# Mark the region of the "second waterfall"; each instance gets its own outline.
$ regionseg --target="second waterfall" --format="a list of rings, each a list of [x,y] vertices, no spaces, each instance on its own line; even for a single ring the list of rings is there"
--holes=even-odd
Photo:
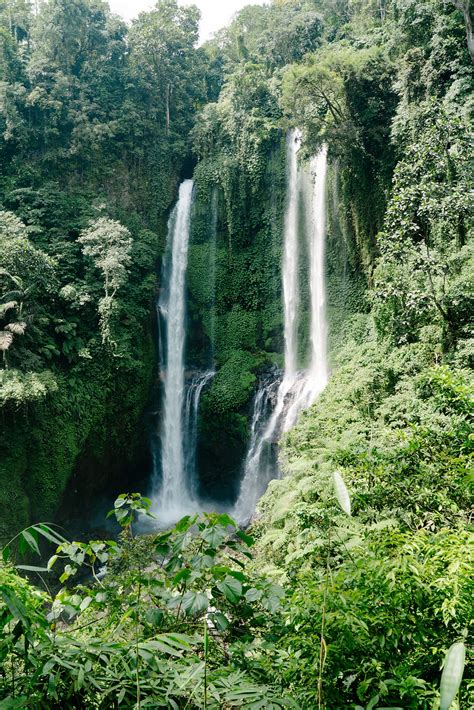
[[[250,447],[245,461],[244,472],[240,493],[233,512],[237,520],[244,525],[251,518],[259,498],[263,495],[270,480],[278,474],[278,464],[274,449],[281,435],[293,427],[301,410],[310,406],[325,386],[328,380],[325,287],[326,189],[327,153],[325,146],[310,162],[309,171],[298,166],[298,154],[301,142],[300,133],[296,130],[289,133],[287,144],[287,202],[285,220],[282,272],[284,327],[284,372],[278,388],[273,409],[267,405],[267,424],[256,426],[255,419],[262,407],[261,402],[269,399],[269,382],[263,382],[255,397]],[[301,315],[300,278],[301,248],[301,233],[306,234],[309,263],[310,315],[308,366],[299,368],[299,339]]]

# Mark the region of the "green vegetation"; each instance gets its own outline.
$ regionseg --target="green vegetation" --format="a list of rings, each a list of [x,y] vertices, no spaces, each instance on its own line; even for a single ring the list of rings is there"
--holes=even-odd
[[[165,239],[166,215],[172,203],[196,108],[207,97],[203,81],[205,54],[196,48],[198,15],[194,8],[179,8],[174,0],[161,1],[157,9],[143,15],[131,30],[100,0],[51,0],[35,14],[32,2],[9,0],[0,3],[0,342],[2,352],[0,462],[1,540],[34,519],[54,517],[72,474],[87,467],[85,481],[75,478],[81,495],[71,499],[71,511],[107,488],[111,480],[124,480],[142,445],[140,420],[151,390],[155,360],[151,314],[157,283],[156,274]]]
[[[0,708],[98,707],[267,708],[466,710],[474,705],[472,673],[472,509],[473,281],[473,70],[472,7],[462,0],[274,0],[266,5],[245,7],[212,41],[197,49],[198,10],[161,0],[128,28],[99,0],[48,0],[34,13],[28,1],[0,1],[0,410],[0,538],[5,541],[26,528],[5,550],[0,572]],[[83,510],[98,491],[121,484],[140,447],[140,419],[150,393],[155,360],[151,314],[168,215],[180,176],[194,168],[195,194],[188,272],[188,365],[217,371],[201,402],[199,463],[203,492],[228,500],[235,491],[247,442],[249,408],[259,374],[282,364],[281,259],[286,186],[285,134],[294,125],[303,131],[302,160],[328,144],[327,298],[332,376],[326,390],[281,443],[283,478],[272,483],[247,534],[224,514],[186,518],[170,531],[135,537],[135,516],[148,517],[150,504],[138,494],[117,498],[114,515],[123,529],[118,541],[69,542],[53,527],[28,524],[53,518],[71,481],[79,487]],[[19,565],[22,551],[47,559],[47,543],[58,548],[40,573],[51,591],[37,583],[30,559]],[[303,297],[301,321],[308,320]]]
[[[183,519],[173,530],[137,540],[133,538],[133,524],[137,514],[147,515],[151,501],[136,494],[117,498],[114,513],[123,530],[119,541],[69,542],[48,526],[38,525],[26,530],[2,552],[7,561],[14,550],[28,548],[39,553],[38,540],[44,537],[58,547],[44,568],[19,564],[21,569],[46,575],[61,567],[59,581],[62,585],[86,567],[96,581],[95,586],[62,587],[55,595],[37,590],[22,579],[9,561],[0,566],[0,642],[2,707],[182,707],[260,707],[263,698],[275,708],[296,706],[275,682],[267,682],[248,668],[247,644],[265,643],[269,621],[277,615],[283,594],[281,587],[256,575],[249,576],[243,569],[253,539],[237,529],[228,515],[210,515]],[[107,574],[100,580],[100,567],[107,564]]]

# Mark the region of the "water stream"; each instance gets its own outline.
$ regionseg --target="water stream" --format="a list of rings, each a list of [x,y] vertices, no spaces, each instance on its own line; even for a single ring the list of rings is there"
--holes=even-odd
[[[184,445],[186,424],[184,414],[186,396],[185,391],[186,289],[186,280],[193,187],[193,180],[186,180],[180,185],[178,201],[169,218],[167,243],[162,276],[163,286],[158,305],[162,323],[164,346],[161,367],[164,379],[163,408],[161,435],[161,476],[155,471],[155,484],[153,494],[154,506],[160,518],[176,518],[194,508],[193,493],[185,468],[185,449]]]
[[[301,410],[311,405],[325,386],[328,380],[325,293],[325,260],[327,151],[325,147],[311,160],[309,172],[298,166],[298,155],[301,139],[299,131],[291,131],[287,143],[288,196],[285,218],[284,248],[282,270],[285,356],[283,377],[279,383],[274,405],[263,407],[263,402],[268,402],[270,389],[267,381],[262,384],[255,397],[249,450],[245,461],[243,478],[238,499],[233,511],[234,517],[243,524],[247,523],[254,511],[256,503],[265,490],[270,480],[278,475],[278,464],[275,457],[269,459],[269,453],[282,435],[294,426]],[[300,207],[304,205],[308,240],[310,288],[310,352],[309,365],[306,370],[298,370],[298,328],[300,296],[299,267],[301,230]],[[264,424],[256,425],[255,420],[264,416]]]
[[[211,381],[215,374],[215,370],[194,373],[186,387],[186,393],[184,415],[184,427],[185,439],[184,443],[185,453],[185,469],[188,485],[194,501],[198,501],[199,491],[199,483],[197,465],[198,423],[199,406],[202,393],[205,388]]]

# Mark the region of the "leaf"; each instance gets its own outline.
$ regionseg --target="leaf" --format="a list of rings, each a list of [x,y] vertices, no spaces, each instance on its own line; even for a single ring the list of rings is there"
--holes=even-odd
[[[14,322],[8,323],[5,327],[5,329],[10,331],[11,332],[16,335],[23,335],[26,329],[27,325],[24,321],[20,321],[22,322]]]
[[[253,602],[257,601],[261,598],[263,593],[262,590],[259,590],[255,588],[249,588],[245,594],[245,597],[248,602]]]
[[[117,701],[119,705],[121,704],[125,696],[126,690],[126,689],[127,688],[123,687],[120,692],[117,698]]]
[[[12,333],[8,331],[4,330],[0,331],[0,350],[4,351],[8,350],[11,345],[13,341],[13,335]]]
[[[60,557],[57,555],[53,555],[48,561],[47,566],[47,570],[50,571],[58,559]]]
[[[449,710],[458,692],[461,683],[464,670],[465,658],[465,646],[463,642],[457,642],[451,646],[446,655],[440,683],[440,710]]]
[[[33,535],[28,531],[30,530],[24,530],[21,534],[23,537],[28,546],[40,556],[40,552],[39,547],[37,541]]]
[[[165,654],[175,656],[180,656],[183,651],[189,651],[191,647],[190,644],[190,638],[182,634],[163,634],[156,637],[153,640],[139,644],[139,648],[146,650],[158,651]]]
[[[240,581],[229,575],[227,575],[224,580],[217,584],[218,589],[224,594],[228,601],[234,604],[237,603],[242,596],[242,585]]]
[[[16,309],[18,305],[17,301],[12,300],[0,305],[0,317],[3,317],[8,311],[12,309]]]
[[[349,494],[344,481],[341,475],[337,470],[333,474],[333,481],[335,493],[336,497],[341,508],[348,516],[351,516],[351,503]]]
[[[225,615],[221,612],[217,612],[210,615],[210,617],[212,622],[215,626],[218,631],[225,631],[229,626],[229,622]]]
[[[80,605],[80,611],[83,612],[85,611],[93,600],[92,597],[88,596],[86,596],[82,601]]]
[[[216,549],[220,546],[227,536],[227,532],[225,528],[215,525],[217,526],[208,527],[202,532],[201,536],[206,542],[210,548]]]
[[[374,708],[377,704],[380,698],[380,697],[377,693],[376,695],[372,697],[367,706],[366,710],[373,710]]]
[[[239,529],[237,532],[236,530],[236,536],[241,540],[248,546],[246,547],[250,547],[254,545],[254,538],[248,535]]]
[[[48,572],[50,571],[48,567],[42,567],[26,565],[16,565],[16,568],[23,571],[38,572]]]
[[[12,710],[17,709],[21,710],[29,705],[28,698],[24,696],[15,698],[10,696],[0,701],[0,710]]]
[[[207,595],[200,592],[198,593],[190,591],[183,596],[182,602],[182,606],[186,613],[186,614],[190,616],[195,615],[207,610],[209,605],[209,601]]]
[[[21,621],[25,627],[29,626],[29,622],[26,609],[22,602],[18,598],[11,589],[4,585],[0,585],[0,596],[8,607],[13,617]]]
[[[62,544],[68,541],[61,535],[52,529],[46,523],[40,523],[42,524],[33,525],[32,528],[34,530],[43,537],[47,540],[55,544]]]

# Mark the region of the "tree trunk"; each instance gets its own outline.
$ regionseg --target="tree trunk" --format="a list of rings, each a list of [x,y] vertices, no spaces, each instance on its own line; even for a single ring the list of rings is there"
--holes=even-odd
[[[452,4],[463,14],[465,24],[466,32],[467,45],[470,57],[474,63],[474,44],[473,23],[471,18],[470,9],[470,0],[451,0]]]
[[[170,98],[171,88],[169,83],[167,84],[166,93],[166,133],[169,134],[170,126]]]

